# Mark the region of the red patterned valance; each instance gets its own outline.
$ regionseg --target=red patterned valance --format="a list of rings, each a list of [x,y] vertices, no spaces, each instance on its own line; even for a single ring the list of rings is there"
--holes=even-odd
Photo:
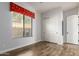
[[[12,2],[10,2],[10,11],[12,11],[17,12],[30,17],[33,18],[35,18],[35,14],[32,12],[16,4]]]

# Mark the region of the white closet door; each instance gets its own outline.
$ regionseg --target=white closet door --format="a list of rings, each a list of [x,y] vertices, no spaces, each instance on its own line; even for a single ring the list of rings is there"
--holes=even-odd
[[[78,16],[77,15],[74,15],[67,17],[67,34],[66,32],[67,36],[67,42],[69,43],[78,44]]]

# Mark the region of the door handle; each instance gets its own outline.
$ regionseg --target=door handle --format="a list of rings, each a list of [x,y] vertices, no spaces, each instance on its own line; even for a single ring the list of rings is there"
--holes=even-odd
[[[55,33],[58,34],[58,32]]]
[[[68,32],[67,33],[68,35]]]

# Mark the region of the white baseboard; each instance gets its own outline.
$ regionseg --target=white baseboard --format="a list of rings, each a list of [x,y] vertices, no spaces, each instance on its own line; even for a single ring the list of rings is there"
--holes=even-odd
[[[14,50],[22,47],[30,45],[41,41],[36,41],[34,42],[33,43],[24,45],[11,48],[7,49],[3,51],[0,51],[0,54],[6,53],[6,52]]]

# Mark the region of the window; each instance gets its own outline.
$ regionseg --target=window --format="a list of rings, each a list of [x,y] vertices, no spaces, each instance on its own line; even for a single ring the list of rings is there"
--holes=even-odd
[[[26,16],[23,15],[15,12],[10,13],[12,14],[12,37],[13,39],[17,38],[26,37],[32,37],[32,21],[30,17]]]
[[[28,37],[32,36],[32,21],[30,17],[24,16],[24,37]]]

